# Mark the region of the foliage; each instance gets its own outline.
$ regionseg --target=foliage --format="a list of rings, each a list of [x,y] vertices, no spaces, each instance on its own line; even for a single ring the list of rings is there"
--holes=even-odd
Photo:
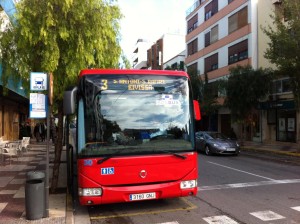
[[[208,83],[208,77],[206,73],[204,82],[199,76],[197,71],[193,69],[188,69],[188,73],[190,77],[192,85],[194,99],[199,101],[201,106],[201,112],[206,114],[207,115],[212,115],[222,106],[217,103],[218,94],[214,94],[220,90],[222,81],[216,81],[213,83]]]
[[[188,69],[188,71],[187,72],[190,78],[192,87],[193,95],[193,99],[196,100],[201,101],[202,95],[203,82],[202,81],[199,77],[197,71],[193,69]]]
[[[132,68],[132,64],[131,66],[130,62],[124,53],[125,52],[122,52],[121,57],[121,62],[119,67],[122,68],[128,69]]]
[[[230,71],[230,75],[227,81],[226,88],[227,97],[226,98],[225,103],[231,111],[232,116],[233,120],[240,121],[245,121],[247,117],[251,114],[253,109],[257,108],[260,100],[262,100],[270,93],[272,85],[272,78],[273,74],[272,70],[268,69],[261,69],[255,70],[250,66],[244,66],[246,67],[239,66],[235,66]]]
[[[76,83],[79,71],[85,68],[114,68],[118,67],[121,50],[118,39],[120,30],[119,21],[122,17],[119,7],[116,5],[114,0],[88,0],[84,1],[78,0],[23,0],[16,4],[17,11],[14,23],[0,35],[0,43],[1,61],[3,70],[2,77],[4,86],[6,85],[8,78],[13,76],[23,80],[24,87],[28,89],[29,85],[29,76],[31,71],[38,72],[53,73],[53,81],[54,105],[58,110],[58,130],[57,141],[55,147],[55,155],[51,191],[55,192],[58,181],[59,166],[62,148],[63,119],[62,108],[62,100],[63,92],[67,87]]]
[[[264,33],[270,38],[269,47],[265,53],[265,57],[275,64],[279,70],[278,74],[281,74],[281,76],[289,76],[291,79],[291,84],[293,91],[296,104],[298,109],[300,108],[300,4],[299,0],[291,0],[287,1],[282,1],[281,5],[277,9],[271,17],[274,23],[271,25],[263,28]]]
[[[185,71],[184,64],[184,62],[182,61],[178,64],[177,62],[173,64],[171,65],[173,66],[167,65],[165,69],[166,70],[172,70]]]
[[[203,91],[201,103],[202,107],[202,110],[205,114],[210,115],[215,114],[216,112],[221,106],[217,101],[219,89],[220,89],[220,81],[215,81],[211,83],[208,82],[208,76],[205,72],[205,79],[203,85]]]
[[[54,94],[56,99],[61,99],[63,91],[67,86],[75,83],[79,71],[84,68],[91,67],[107,68],[108,67],[117,67],[119,56],[121,51],[117,37],[119,36],[119,24],[118,22],[121,18],[119,7],[111,3],[113,1],[97,0],[82,1],[76,0],[22,0],[16,6],[17,10],[16,21],[13,26],[2,33],[0,43],[4,84],[9,76],[17,76],[28,83],[30,71],[40,71],[54,74]]]

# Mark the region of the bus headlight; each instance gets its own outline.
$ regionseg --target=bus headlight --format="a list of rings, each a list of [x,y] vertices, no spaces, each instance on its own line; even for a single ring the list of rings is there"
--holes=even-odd
[[[102,194],[102,188],[78,188],[78,192],[79,196],[101,196]]]
[[[182,189],[186,189],[193,188],[197,187],[197,181],[195,180],[190,180],[186,181],[182,181],[180,184],[180,188]]]

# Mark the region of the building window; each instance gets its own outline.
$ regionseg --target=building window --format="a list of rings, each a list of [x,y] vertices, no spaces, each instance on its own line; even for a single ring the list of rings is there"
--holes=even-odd
[[[228,48],[228,64],[232,64],[245,59],[248,58],[248,40],[245,40]]]
[[[218,12],[218,0],[213,0],[213,1],[206,5],[205,8],[204,13],[205,11],[204,17],[205,15],[205,21],[212,17],[214,15]]]
[[[218,69],[218,53],[215,54],[210,56],[206,58],[205,59],[205,73]]]
[[[218,39],[218,25],[216,25],[216,26],[212,28],[209,32],[205,34],[205,47],[209,46],[211,44],[215,43]]]
[[[196,39],[189,43],[188,46],[188,56],[191,55],[195,54],[198,50],[198,40],[196,37]]]
[[[194,16],[189,20],[187,26],[188,24],[187,28],[188,27],[187,33],[189,33],[193,31],[198,25],[198,14],[197,14]]]
[[[292,93],[292,89],[291,85],[290,80],[289,78],[284,78],[286,79],[277,80],[273,81],[273,86],[272,90],[273,94]]]
[[[228,18],[228,32],[229,34],[243,27],[248,24],[248,11],[247,6],[242,9]]]
[[[197,62],[187,67],[187,71],[189,74],[193,73],[197,74],[198,71]]]

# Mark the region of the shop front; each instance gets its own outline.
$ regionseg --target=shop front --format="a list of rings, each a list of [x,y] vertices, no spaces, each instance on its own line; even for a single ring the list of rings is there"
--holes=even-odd
[[[267,111],[267,122],[268,128],[266,128],[272,131],[268,132],[264,131],[265,140],[269,140],[276,139],[276,141],[289,142],[297,142],[297,113],[294,100],[279,100],[277,101],[262,102],[259,107],[259,109]],[[273,131],[272,130],[275,130],[275,134]]]

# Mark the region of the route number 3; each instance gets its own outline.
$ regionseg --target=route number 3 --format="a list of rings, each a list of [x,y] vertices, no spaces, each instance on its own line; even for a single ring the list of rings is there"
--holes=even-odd
[[[104,79],[102,79],[101,82],[101,90],[107,90],[108,88],[108,80]]]

